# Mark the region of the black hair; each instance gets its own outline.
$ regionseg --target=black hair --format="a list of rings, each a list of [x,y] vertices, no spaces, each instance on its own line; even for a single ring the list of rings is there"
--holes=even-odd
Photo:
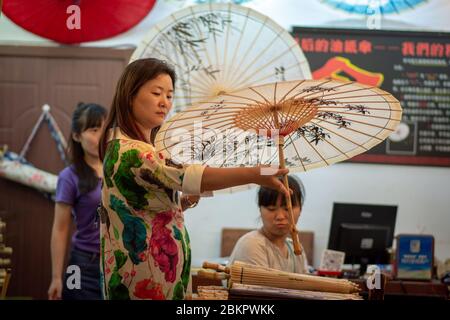
[[[277,204],[277,199],[281,194],[281,205],[284,206],[286,205],[286,197],[277,191],[263,186],[261,186],[258,191],[257,199],[258,207],[265,206],[263,207],[274,206]],[[301,180],[288,174],[288,180],[289,188],[292,189],[293,193],[291,197],[293,207],[299,206],[302,207],[304,203],[305,195],[305,190]],[[280,179],[282,182],[284,181]]]
[[[126,66],[117,84],[116,90],[108,117],[105,123],[105,129],[99,143],[99,156],[103,162],[108,142],[108,130],[118,126],[127,136],[133,139],[146,142],[150,137],[150,142],[154,144],[156,135],[160,127],[152,128],[149,138],[144,136],[144,134],[138,127],[132,115],[132,103],[139,90],[147,81],[152,80],[163,74],[169,75],[175,90],[176,74],[173,68],[166,62],[155,58],[137,59]]]
[[[98,184],[98,177],[94,169],[86,163],[84,156],[84,151],[80,142],[74,140],[73,134],[79,135],[86,130],[92,128],[100,127],[105,120],[108,111],[103,107],[97,104],[91,103],[87,104],[80,102],[73,113],[72,118],[71,131],[69,143],[69,149],[72,163],[79,180],[78,184],[78,188],[81,194],[82,194],[92,191]]]

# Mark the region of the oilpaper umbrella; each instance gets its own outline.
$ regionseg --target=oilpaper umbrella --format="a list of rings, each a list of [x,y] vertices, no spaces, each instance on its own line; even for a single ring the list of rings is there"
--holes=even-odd
[[[291,172],[304,171],[325,166],[351,158],[370,149],[384,140],[395,130],[401,119],[402,110],[398,100],[388,93],[378,88],[353,82],[344,82],[332,80],[300,80],[275,83],[247,88],[227,93],[203,103],[191,107],[169,119],[161,128],[156,138],[155,144],[158,151],[168,152],[174,161],[182,163],[200,163],[217,167],[268,165],[284,168],[289,167]],[[297,254],[299,251],[298,241],[290,204],[290,197],[287,198],[288,208],[291,213],[292,235]],[[287,176],[284,181],[287,188]]]
[[[31,1],[15,0],[7,0],[3,5],[3,11],[7,17],[15,23],[28,31],[38,35],[61,43],[70,44],[105,39],[127,31],[138,23],[148,14],[155,4],[156,0],[35,0]]]
[[[345,11],[352,14],[368,15],[372,15],[376,13],[384,14],[388,14],[399,13],[405,10],[412,9],[421,4],[427,2],[427,0],[320,0],[323,2],[337,9]]]
[[[173,114],[194,103],[214,97],[221,93],[228,92],[253,85],[295,79],[310,79],[311,75],[308,63],[299,46],[288,32],[269,18],[251,9],[231,4],[208,4],[188,7],[173,14],[151,28],[146,37],[132,55],[131,60],[153,57],[167,61],[175,67],[178,79],[175,91]]]

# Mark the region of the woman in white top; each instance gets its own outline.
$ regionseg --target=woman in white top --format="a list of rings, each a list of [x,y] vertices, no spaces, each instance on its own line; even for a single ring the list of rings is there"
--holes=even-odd
[[[308,273],[307,260],[304,249],[299,257],[294,254],[292,240],[288,237],[290,233],[289,222],[289,214],[284,195],[268,188],[264,187],[260,187],[258,194],[258,204],[263,225],[260,229],[247,233],[238,240],[230,257],[230,264],[235,261],[239,261],[294,273]],[[292,190],[292,204],[295,223],[298,221],[304,201],[305,194],[303,185],[300,180],[288,175],[289,188]]]

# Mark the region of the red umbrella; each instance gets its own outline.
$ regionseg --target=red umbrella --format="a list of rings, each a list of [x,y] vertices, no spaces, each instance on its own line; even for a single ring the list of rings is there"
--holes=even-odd
[[[68,44],[99,40],[114,36],[130,29],[142,20],[152,9],[156,1],[154,0],[40,0],[26,1],[25,5],[23,0],[7,0],[3,5],[3,13],[14,22],[23,28],[37,35],[62,43]]]

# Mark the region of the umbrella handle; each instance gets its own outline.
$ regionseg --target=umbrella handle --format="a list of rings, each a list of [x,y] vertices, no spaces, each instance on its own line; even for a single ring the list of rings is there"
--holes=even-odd
[[[290,192],[287,175],[284,175],[283,179],[284,185],[288,191],[286,198],[286,202],[288,207],[290,223],[291,227],[290,233],[293,241],[294,251],[295,255],[301,255],[302,251],[298,235],[298,232],[296,228],[295,223],[293,212],[291,199]],[[284,144],[284,135],[279,135],[277,141],[278,145],[279,157],[280,169],[286,168],[285,164],[284,149],[283,150]],[[280,125],[278,116],[278,112],[275,107],[273,110],[273,119],[276,127],[279,131]]]
[[[205,261],[202,266],[205,269],[212,269],[216,271],[228,273],[229,275],[230,271],[229,267],[224,266],[217,263],[212,263]]]
[[[291,227],[291,231],[290,231],[293,242],[294,250],[295,255],[301,255],[302,251],[298,235],[298,232],[296,228],[295,223],[293,212],[291,199],[290,192],[286,196],[286,201],[288,208]],[[283,151],[284,143],[284,136],[279,136],[278,142],[279,156],[280,168],[283,169],[285,168],[284,150]],[[288,191],[290,190],[289,188],[288,179],[287,175],[283,175],[283,181],[285,186]]]
[[[296,228],[295,223],[292,206],[290,191],[286,197],[286,201],[288,208],[289,213],[291,222],[291,231],[290,231],[293,242],[294,252],[297,256],[302,254],[301,246],[300,244],[298,232]],[[287,175],[284,175],[283,180],[284,180],[284,184],[288,191],[289,191],[288,179]]]

